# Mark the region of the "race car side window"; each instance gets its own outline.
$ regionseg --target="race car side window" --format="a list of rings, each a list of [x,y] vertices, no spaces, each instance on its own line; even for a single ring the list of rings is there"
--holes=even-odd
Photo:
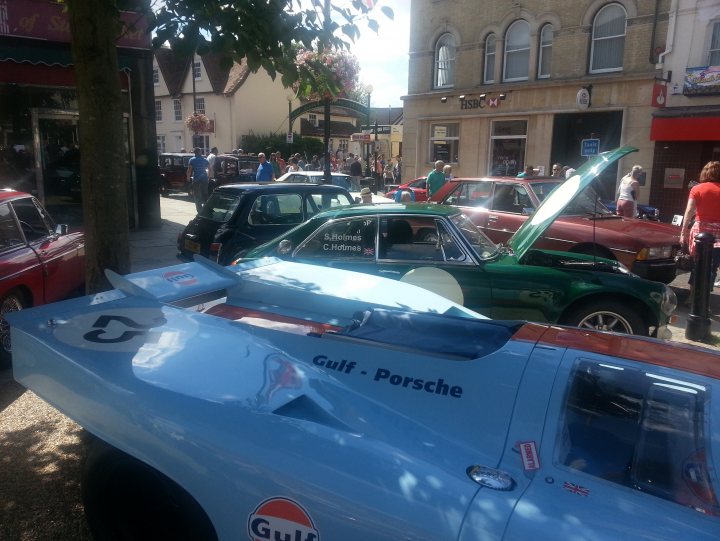
[[[21,233],[13,215],[7,203],[0,205],[0,250],[24,244]]]
[[[713,470],[708,449],[706,406],[709,402],[709,389],[702,385],[646,371],[580,359],[575,365],[566,397],[556,460],[564,466],[712,515],[720,516],[720,509],[713,484]]]
[[[374,260],[375,256],[376,230],[376,218],[359,217],[353,219],[333,221],[320,228],[298,249],[295,256],[302,258],[318,258],[322,259],[329,258],[348,258],[368,260]]]

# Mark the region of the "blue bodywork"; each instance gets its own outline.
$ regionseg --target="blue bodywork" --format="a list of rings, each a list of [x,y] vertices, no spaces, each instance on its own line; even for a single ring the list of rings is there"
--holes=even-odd
[[[164,474],[186,490],[203,508],[220,539],[335,540],[518,540],[717,539],[720,535],[718,518],[557,465],[555,455],[560,442],[558,425],[571,367],[578,358],[617,363],[618,359],[564,347],[536,345],[548,326],[490,321],[452,302],[411,285],[359,273],[266,259],[225,268],[203,260],[121,277],[109,274],[115,290],[10,314],[15,378],[102,440]],[[212,315],[218,308],[252,315],[240,318]],[[302,331],[303,324],[326,326],[328,332]],[[698,376],[694,380],[709,388],[717,383]],[[484,471],[485,485],[470,477]]]

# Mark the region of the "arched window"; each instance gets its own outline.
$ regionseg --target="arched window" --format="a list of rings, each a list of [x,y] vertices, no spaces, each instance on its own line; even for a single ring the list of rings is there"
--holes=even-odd
[[[530,51],[530,32],[528,23],[522,19],[512,24],[508,29],[505,41],[504,70],[503,81],[519,81],[528,79]]]
[[[435,54],[435,71],[434,84],[435,88],[441,88],[452,87],[454,84],[454,68],[456,49],[455,37],[451,34],[445,34],[440,37],[437,43]]]
[[[590,73],[597,73],[617,71],[622,71],[623,65],[624,46],[627,15],[624,8],[618,4],[609,4],[600,9],[593,23],[592,43]]]
[[[496,57],[496,37],[494,34],[490,34],[486,39],[485,44],[485,59],[484,68],[483,83],[495,83],[494,76]]]
[[[549,78],[550,74],[552,54],[553,30],[552,26],[549,24],[545,24],[542,28],[540,35],[540,43],[538,61],[538,78]]]
[[[708,66],[716,66],[720,65],[720,22],[714,22],[712,26],[711,41],[708,52]]]

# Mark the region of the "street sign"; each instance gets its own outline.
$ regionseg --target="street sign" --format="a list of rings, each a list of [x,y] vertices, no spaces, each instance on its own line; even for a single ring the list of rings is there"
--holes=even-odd
[[[367,133],[353,133],[355,134],[351,134],[351,141],[363,142],[367,142],[366,143],[371,141],[371,134]]]
[[[391,134],[391,130],[392,126],[390,125],[377,125],[377,135],[387,135]],[[376,130],[374,125],[369,126],[363,125],[361,127],[362,131],[366,131],[372,133]]]
[[[292,144],[294,136],[293,137],[293,132],[288,132],[287,134],[286,141],[288,144]]]
[[[599,154],[600,140],[598,139],[583,139],[581,142],[581,156],[593,156]]]

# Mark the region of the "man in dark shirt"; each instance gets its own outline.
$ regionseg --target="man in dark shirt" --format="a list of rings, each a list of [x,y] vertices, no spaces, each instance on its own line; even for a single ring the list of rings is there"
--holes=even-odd
[[[193,199],[195,200],[196,210],[199,213],[207,199],[208,195],[208,188],[209,182],[208,173],[209,161],[203,156],[200,147],[195,147],[194,152],[195,156],[189,160],[187,172],[187,180],[192,182]]]
[[[359,156],[355,156],[354,159],[350,165],[350,174],[352,178],[352,182],[353,186],[359,186],[360,182],[360,178],[362,175],[362,165],[359,160]]]

